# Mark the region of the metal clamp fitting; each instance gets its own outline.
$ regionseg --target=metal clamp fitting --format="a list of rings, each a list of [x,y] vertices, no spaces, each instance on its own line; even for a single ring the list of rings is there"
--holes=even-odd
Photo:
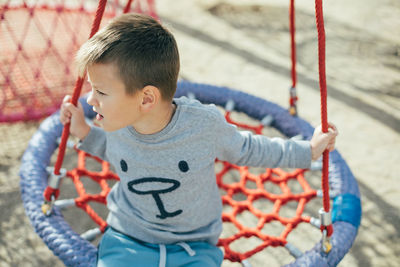
[[[66,176],[67,171],[64,168],[60,169],[60,174],[54,174],[54,167],[47,167],[46,170],[49,174],[48,182],[48,186],[54,189],[59,189],[61,179]],[[50,201],[49,201],[45,199],[41,207],[42,212],[47,216],[50,216],[51,213],[53,208],[54,203],[56,199],[56,195],[51,195],[51,197]]]
[[[267,115],[261,120],[261,124],[264,126],[270,126],[274,120],[274,119],[271,115]]]
[[[225,110],[229,112],[232,112],[233,111],[235,106],[235,102],[231,99],[230,99],[226,102],[225,106]]]
[[[328,226],[332,224],[331,214],[330,210],[329,212],[326,212],[322,207],[319,211],[319,215],[322,227],[323,226]]]
[[[297,96],[297,91],[295,87],[291,87],[290,90],[290,97],[292,98],[296,98]]]
[[[194,93],[190,92],[187,94],[187,97],[192,100],[196,99],[196,97]]]
[[[61,179],[66,176],[67,170],[63,168],[60,169],[60,174],[54,174],[54,167],[47,167],[46,169],[50,176],[49,175],[48,182],[48,186],[53,187],[51,188],[57,189],[59,188]]]

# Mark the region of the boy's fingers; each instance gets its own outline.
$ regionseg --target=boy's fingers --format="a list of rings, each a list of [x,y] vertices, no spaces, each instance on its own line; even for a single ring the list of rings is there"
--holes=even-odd
[[[328,132],[327,133],[330,138],[334,138],[338,135],[338,131],[336,131],[333,129],[329,128]]]
[[[71,117],[71,113],[66,110],[65,109],[62,113],[61,111],[60,118],[62,120],[69,119]]]
[[[67,114],[69,111],[70,116],[71,116],[77,112],[78,112],[78,108],[74,105],[71,103],[65,103],[64,107],[65,107]]]
[[[328,122],[328,126],[336,130],[336,128],[335,124],[331,123],[333,122]]]
[[[330,142],[328,146],[330,147],[331,151],[335,149],[335,143],[336,143],[334,139],[332,142]]]
[[[63,100],[63,104],[64,103],[70,102],[71,98],[71,96],[70,95],[66,95]]]
[[[333,151],[335,149],[336,135],[334,135],[329,141],[327,145],[327,149],[330,151]]]
[[[70,95],[66,95],[63,99],[60,110],[60,120],[63,125],[64,125],[70,122],[72,116],[73,110],[74,109],[70,107],[70,103],[71,97]]]
[[[62,115],[61,114],[60,119],[61,123],[64,124],[68,123],[70,120],[70,118],[68,116]]]
[[[333,140],[329,142],[328,145],[329,146],[333,146],[334,148],[335,144],[335,140]]]
[[[334,131],[330,131],[327,133],[330,139],[335,139],[338,134],[339,133]]]
[[[329,129],[333,130],[333,131],[337,136],[339,134],[337,128],[333,123],[329,122],[328,125]]]

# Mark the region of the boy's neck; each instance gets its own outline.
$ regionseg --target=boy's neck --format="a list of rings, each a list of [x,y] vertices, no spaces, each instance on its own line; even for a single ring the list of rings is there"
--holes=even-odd
[[[133,126],[138,133],[148,135],[157,133],[163,130],[171,121],[176,109],[176,105],[172,102],[169,102],[154,108],[150,113],[149,113],[139,122]]]

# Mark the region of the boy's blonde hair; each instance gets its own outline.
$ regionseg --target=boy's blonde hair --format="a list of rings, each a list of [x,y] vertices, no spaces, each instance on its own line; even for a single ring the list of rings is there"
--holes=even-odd
[[[152,85],[159,89],[164,100],[171,100],[176,90],[178,75],[180,66],[178,48],[175,40],[172,34],[158,22],[150,16],[132,13],[122,15],[114,19],[106,26],[85,43],[81,47],[77,54],[76,59],[78,70],[82,77],[87,67],[95,63],[113,63],[118,69],[121,80],[125,83],[125,89],[127,94],[133,94],[147,85]]]

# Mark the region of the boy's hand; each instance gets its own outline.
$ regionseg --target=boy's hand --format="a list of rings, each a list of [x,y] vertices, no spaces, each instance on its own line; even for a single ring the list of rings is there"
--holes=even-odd
[[[328,132],[323,134],[322,129],[320,124],[315,130],[312,138],[310,142],[311,146],[312,160],[317,160],[327,148],[330,152],[334,150],[335,148],[335,144],[336,136],[339,134],[335,125],[331,123],[328,123]]]
[[[82,106],[78,101],[78,107],[77,107],[71,103],[71,97],[72,96],[68,95],[64,97],[63,102],[60,109],[60,120],[63,125],[70,123],[70,131],[72,135],[82,140],[87,136],[90,130],[90,126],[86,123]]]

